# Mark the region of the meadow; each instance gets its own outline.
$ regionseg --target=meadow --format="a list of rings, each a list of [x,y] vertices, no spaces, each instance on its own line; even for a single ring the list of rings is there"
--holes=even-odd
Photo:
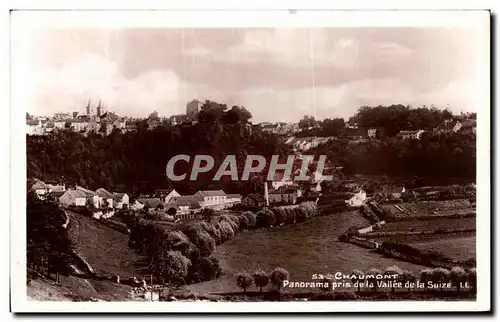
[[[281,267],[289,271],[291,281],[311,281],[312,274],[322,274],[339,272],[348,273],[355,269],[364,271],[373,268],[384,269],[393,265],[418,273],[426,267],[382,256],[370,250],[354,245],[337,241],[338,237],[350,227],[355,226],[366,226],[370,224],[357,211],[353,211],[312,218],[305,222],[281,227],[242,232],[237,235],[232,239],[217,247],[215,254],[220,262],[225,275],[215,280],[187,286],[188,290],[199,293],[215,293],[236,292],[240,291],[236,285],[235,274],[245,271],[252,273],[257,269],[263,269],[268,272],[277,267]],[[303,292],[308,290],[300,289],[288,289],[292,292]],[[264,289],[270,289],[269,285]]]

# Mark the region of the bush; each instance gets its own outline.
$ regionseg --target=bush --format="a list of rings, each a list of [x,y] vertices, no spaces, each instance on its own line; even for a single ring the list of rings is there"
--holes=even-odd
[[[222,242],[226,241],[230,239],[235,235],[234,231],[232,227],[228,221],[222,221],[217,224],[217,226],[218,228],[221,233],[221,240]]]
[[[285,209],[282,207],[276,207],[272,209],[272,211],[275,217],[275,225],[279,226],[278,225],[286,223],[287,215]]]
[[[296,211],[295,213],[294,209],[289,208],[285,208],[284,210],[286,215],[286,223],[289,224],[295,224],[296,222]]]
[[[276,268],[271,274],[269,279],[272,285],[277,287],[279,291],[284,281],[289,279],[289,275],[288,271],[282,268]]]
[[[307,216],[306,212],[303,208],[298,207],[293,209],[294,213],[295,211],[296,221],[298,222],[302,222],[306,221],[308,217]]]
[[[267,208],[264,208],[256,214],[256,227],[272,227],[275,223],[276,219],[272,211]]]
[[[238,216],[240,229],[248,229],[249,227],[249,221],[247,217],[243,215],[239,215],[241,216]]]
[[[226,215],[223,215],[219,217],[219,223],[224,222],[228,223],[231,228],[233,232],[233,236],[238,231],[239,225],[239,219],[237,224],[234,219],[230,216]]]
[[[187,276],[189,268],[191,264],[190,260],[177,251],[168,251],[167,255],[165,260],[166,266],[164,273],[164,279],[172,283],[185,283],[185,279]]]
[[[201,256],[203,257],[211,255],[215,249],[215,240],[211,237],[209,233],[200,226],[192,226],[184,231],[186,235],[190,240],[199,250]]]
[[[199,271],[203,281],[208,281],[217,278],[221,275],[222,271],[218,259],[212,256],[208,257],[204,257],[200,259],[199,266]]]
[[[252,285],[252,278],[249,273],[244,272],[242,273],[238,273],[236,276],[236,282],[239,288],[243,289],[243,292],[246,292],[246,289]]]
[[[253,213],[249,211],[246,211],[241,214],[244,216],[248,219],[248,227],[254,227],[256,224],[256,217]]]
[[[269,277],[266,272],[262,270],[259,270],[254,273],[253,277],[255,285],[260,288],[260,292],[262,292],[262,288],[266,286],[269,282]]]

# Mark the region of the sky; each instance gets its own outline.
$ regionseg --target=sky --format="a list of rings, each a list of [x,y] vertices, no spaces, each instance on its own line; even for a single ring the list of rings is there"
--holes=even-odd
[[[94,107],[100,99],[105,109],[123,116],[143,117],[155,110],[162,116],[185,113],[185,103],[195,98],[203,101],[208,99],[232,105],[244,106],[252,113],[254,122],[269,121],[297,122],[304,115],[312,115],[318,119],[353,116],[360,106],[402,104],[416,107],[424,105],[450,109],[455,113],[477,111],[476,88],[481,81],[475,71],[481,59],[478,41],[485,39],[468,29],[456,28],[404,27],[378,28],[286,28],[151,29],[54,29],[40,30],[31,34],[26,64],[31,72],[24,82],[26,93],[31,96],[26,110],[33,115],[51,115],[56,112],[84,111],[89,99]]]

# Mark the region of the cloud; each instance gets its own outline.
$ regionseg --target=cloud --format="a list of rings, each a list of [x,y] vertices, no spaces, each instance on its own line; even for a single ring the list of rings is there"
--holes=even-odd
[[[62,111],[83,111],[88,99],[92,100],[96,105],[98,100],[102,99],[104,105],[108,110],[117,111],[124,115],[137,116],[142,116],[147,112],[140,109],[147,108],[147,111],[157,110],[164,115],[172,113],[179,112],[183,109],[179,104],[182,100],[182,93],[186,85],[178,77],[176,73],[168,70],[149,70],[128,79],[124,76],[115,62],[105,57],[94,54],[82,54],[57,69],[46,69],[40,70],[35,74],[41,77],[37,87],[32,93],[35,101],[41,109],[45,114]]]

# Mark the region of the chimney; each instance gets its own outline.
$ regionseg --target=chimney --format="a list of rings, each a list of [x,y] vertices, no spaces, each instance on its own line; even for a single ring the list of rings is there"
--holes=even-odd
[[[266,205],[267,206],[269,206],[269,200],[268,185],[267,181],[264,181],[264,194]]]

